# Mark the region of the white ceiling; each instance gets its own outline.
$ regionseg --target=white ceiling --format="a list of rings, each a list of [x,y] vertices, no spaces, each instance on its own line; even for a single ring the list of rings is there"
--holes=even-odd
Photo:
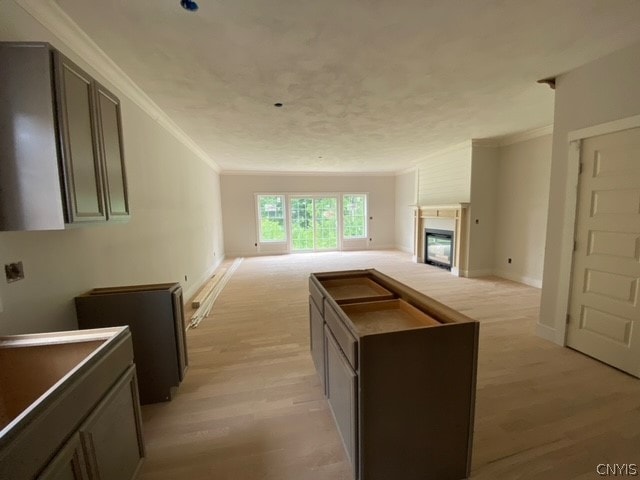
[[[56,0],[66,13],[224,170],[368,172],[399,171],[412,166],[431,153],[470,139],[495,137],[549,125],[553,120],[553,91],[535,81],[564,72],[640,40],[640,0],[292,0],[199,0],[200,11],[191,14],[180,8],[178,0]],[[284,108],[274,108],[275,101],[284,103]]]

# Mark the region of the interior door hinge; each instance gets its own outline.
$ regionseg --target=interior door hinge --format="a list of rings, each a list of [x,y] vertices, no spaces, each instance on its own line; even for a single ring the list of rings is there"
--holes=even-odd
[[[568,313],[566,316],[566,324],[569,324],[570,322],[570,316]]]
[[[580,162],[579,165],[579,175],[583,173],[583,162]]]
[[[578,245],[576,240],[574,240],[573,246],[573,250],[574,252],[578,250]]]

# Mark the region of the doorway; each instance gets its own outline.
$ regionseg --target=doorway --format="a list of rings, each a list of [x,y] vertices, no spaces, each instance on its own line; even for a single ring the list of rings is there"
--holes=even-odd
[[[290,216],[291,242],[290,249],[294,252],[304,252],[337,250],[339,246],[338,235],[339,220],[338,196],[291,196],[289,200],[290,204]]]

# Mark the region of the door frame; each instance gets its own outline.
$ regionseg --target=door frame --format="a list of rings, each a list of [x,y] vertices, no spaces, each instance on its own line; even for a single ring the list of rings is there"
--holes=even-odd
[[[576,220],[579,183],[581,148],[582,140],[596,136],[608,134],[640,127],[640,115],[633,116],[572,131],[568,133],[569,150],[568,155],[565,204],[565,221],[562,232],[560,263],[560,272],[558,288],[559,299],[556,305],[556,322],[555,343],[566,347],[567,341],[567,323],[566,319],[569,311],[570,291],[571,293]]]

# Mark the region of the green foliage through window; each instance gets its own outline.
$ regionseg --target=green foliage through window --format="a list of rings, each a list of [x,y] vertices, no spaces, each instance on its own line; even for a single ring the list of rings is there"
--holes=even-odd
[[[338,249],[337,225],[337,211],[337,197],[295,197],[290,200],[291,210],[291,224],[292,246],[293,250]]]
[[[358,195],[343,195],[343,237],[346,239],[365,238],[367,236],[366,207],[366,195],[362,194]]]
[[[286,241],[285,209],[284,196],[280,195],[258,195],[258,201],[260,228],[260,242],[282,242]]]

